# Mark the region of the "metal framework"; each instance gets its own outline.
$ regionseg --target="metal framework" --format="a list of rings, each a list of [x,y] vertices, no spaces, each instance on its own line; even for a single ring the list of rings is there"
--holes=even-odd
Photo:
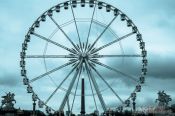
[[[142,36],[138,30],[136,26],[129,17],[121,11],[115,7],[107,3],[96,0],[70,0],[63,3],[58,4],[52,7],[41,15],[33,24],[30,28],[27,34],[26,33],[25,39],[22,45],[22,50],[20,55],[21,59],[20,63],[21,69],[21,76],[23,76],[23,81],[27,88],[27,92],[32,94],[34,101],[38,100],[38,104],[40,108],[45,106],[47,113],[56,111],[63,112],[66,104],[70,101],[68,101],[70,95],[74,95],[72,104],[69,108],[72,112],[74,104],[75,98],[77,95],[77,89],[80,78],[83,70],[85,70],[90,84],[93,99],[96,110],[98,110],[96,99],[96,95],[105,113],[109,108],[105,102],[102,92],[96,80],[95,73],[101,79],[120,102],[119,106],[125,107],[130,105],[130,100],[136,97],[136,92],[141,92],[141,86],[145,81],[145,76],[147,72],[147,52],[145,48],[145,44],[143,41]],[[43,78],[43,79],[53,73],[61,70],[66,67],[72,67],[72,69],[68,72],[66,77],[62,79],[61,83],[55,88],[51,95],[48,95],[48,97],[45,101],[40,99],[37,94],[33,90],[31,84]],[[123,76],[131,80],[135,85],[136,83],[135,89],[127,99],[123,100],[117,92],[104,77],[103,75],[97,67],[97,65],[104,68],[108,71],[111,71],[115,73]],[[69,62],[48,71],[46,68],[46,73],[40,75],[31,79],[27,76],[26,61],[26,60],[30,59],[69,59]],[[99,59],[103,58],[140,58],[142,62],[141,67],[142,65],[141,74],[139,78],[131,75],[118,69],[112,67],[107,64],[101,63]],[[140,47],[141,54],[110,54],[112,55],[99,54],[100,51],[131,36],[131,35],[135,35]],[[63,49],[70,53],[66,55],[49,54],[51,55],[41,54],[35,55],[31,54],[27,54],[28,45],[33,37],[40,39],[56,46],[61,49]],[[110,27],[114,22],[117,18],[121,18],[121,21],[126,21],[127,27],[133,30],[129,33],[120,37],[118,37],[114,31]],[[46,37],[36,32],[37,28],[40,28],[40,22],[46,22],[48,17],[57,28],[51,35],[49,38]],[[86,4],[88,4],[91,9],[93,7],[92,17],[90,19],[84,18],[76,18],[74,9],[76,8],[79,3],[81,7],[85,7]],[[102,9],[105,8],[107,12],[113,12],[113,17],[109,23],[105,24],[97,20],[94,16],[96,11]],[[59,89],[64,90],[66,93],[58,109],[54,109],[46,104],[48,103],[58,91]],[[56,13],[69,9],[70,6],[73,19],[63,24],[58,24],[57,19],[52,16]],[[81,39],[80,34],[78,27],[78,22],[89,22],[89,28],[87,34],[87,38],[84,44]],[[116,38],[116,39],[97,48],[95,46],[108,29]],[[67,46],[50,39],[53,38],[52,37],[59,29],[73,47],[73,48]],[[62,28],[74,23],[76,29],[76,33],[78,37],[78,43],[74,42]],[[92,24],[97,24],[104,28],[102,32],[98,36],[91,44],[89,39],[92,32]],[[67,89],[62,88],[63,83],[73,74],[74,75]],[[72,89],[75,83],[77,79],[76,89],[75,87],[75,92],[72,92]]]

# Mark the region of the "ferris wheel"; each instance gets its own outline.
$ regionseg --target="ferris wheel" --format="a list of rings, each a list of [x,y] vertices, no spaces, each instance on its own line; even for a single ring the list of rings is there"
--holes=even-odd
[[[137,27],[127,15],[114,6],[98,0],[70,0],[56,5],[47,10],[40,16],[37,19],[32,25],[26,35],[22,46],[22,50],[20,55],[21,59],[20,63],[21,69],[21,74],[23,77],[23,82],[27,89],[27,92],[31,94],[34,101],[38,101],[38,106],[41,108],[45,108],[47,113],[56,112],[61,112],[67,110],[72,112],[77,109],[80,109],[82,87],[81,86],[81,79],[85,81],[84,94],[85,103],[88,108],[89,105],[89,111],[103,111],[107,113],[108,109],[129,107],[132,101],[136,101],[136,94],[141,91],[141,86],[145,81],[145,76],[147,72],[147,52],[145,48],[145,43]]]

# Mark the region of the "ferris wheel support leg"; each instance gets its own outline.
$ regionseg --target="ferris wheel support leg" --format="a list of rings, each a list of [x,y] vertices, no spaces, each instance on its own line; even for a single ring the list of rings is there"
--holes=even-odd
[[[63,111],[64,108],[68,98],[71,92],[73,86],[77,77],[79,72],[80,72],[80,69],[79,68],[81,67],[82,63],[81,61],[78,67],[72,80],[67,91],[66,95],[65,95],[63,100],[60,106],[59,111]]]
[[[86,69],[88,73],[88,75],[92,81],[92,82],[97,93],[97,95],[99,99],[101,104],[104,111],[105,113],[107,110],[106,105],[101,94],[96,81],[93,75],[92,74],[90,67],[87,60],[85,60]]]

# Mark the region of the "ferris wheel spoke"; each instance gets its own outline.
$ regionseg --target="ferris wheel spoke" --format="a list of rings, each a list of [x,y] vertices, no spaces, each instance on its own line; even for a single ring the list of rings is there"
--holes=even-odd
[[[71,52],[72,53],[76,54],[74,51],[68,48],[67,47],[60,44],[45,37],[36,33],[34,33],[32,34],[48,42],[60,47],[66,50]]]
[[[140,55],[135,55],[137,54],[133,55],[93,55],[89,57],[94,58],[107,58],[105,57],[109,58],[107,57],[112,58],[118,58],[122,57],[120,58],[126,57],[130,58],[131,57],[143,57]]]
[[[64,79],[57,87],[54,91],[45,102],[46,105],[49,101],[60,88],[62,85],[68,78],[73,72],[76,68],[77,68],[78,64],[75,66],[74,67]]]
[[[85,51],[86,51],[88,44],[91,31],[92,25],[94,18],[95,11],[96,7],[96,5],[95,3],[95,7],[94,7],[92,16],[90,24],[87,38],[85,47]]]
[[[95,89],[100,102],[105,113],[106,109],[107,111],[106,105],[101,94],[97,83],[92,73],[89,65],[87,60],[85,60],[85,63],[86,69],[88,73],[89,78],[91,79]]]
[[[82,45],[79,32],[76,19],[75,16],[75,14],[72,6],[71,4],[71,9],[74,21],[76,29],[77,35],[78,35],[79,43],[81,51],[83,51]],[[71,0],[70,0],[70,4],[71,2]]]
[[[138,80],[131,76],[130,75],[118,70],[111,67],[102,63],[92,60],[90,61],[92,62],[106,68],[109,70],[116,72],[118,74],[120,74],[124,76],[124,77],[128,77],[128,78],[133,80],[134,82],[138,82]]]
[[[114,90],[110,85],[103,77],[99,72],[98,70],[97,72],[97,69],[89,63],[89,64],[91,67],[96,73],[103,81],[111,90],[114,94],[120,101],[123,105],[124,102]]]
[[[109,27],[108,29],[110,33],[111,31],[111,33],[117,40],[119,38],[117,34],[110,28],[112,27]],[[107,25],[97,20],[94,20],[94,24],[95,23],[103,27],[106,27]],[[123,54],[124,54],[124,52],[123,48],[121,44],[121,43],[120,41],[119,45],[121,49]]]
[[[30,79],[30,83],[34,83],[33,82],[46,76],[59,70],[72,64],[76,62],[77,61],[71,61],[73,62],[69,62],[56,68],[45,73],[39,76],[34,78],[31,80]]]
[[[68,98],[71,92],[72,88],[79,73],[81,69],[80,69],[82,65],[82,60],[81,60],[78,66],[74,76],[73,79],[72,79],[67,91],[61,104],[59,108],[59,111],[63,111],[64,108]]]
[[[92,84],[90,77],[89,76],[88,77],[90,85],[93,97],[94,102],[96,109],[97,110],[98,110],[96,101],[95,96],[95,95]],[[87,75],[88,75],[88,72],[86,69]]]
[[[110,26],[114,21],[117,17],[116,15],[107,26],[103,31],[94,42],[90,48],[89,47],[88,52],[92,49],[97,42],[102,36]]]
[[[94,23],[100,25],[102,27],[106,27],[107,25],[97,20],[93,20]],[[116,39],[119,38],[117,34],[111,29],[111,27],[108,28],[108,29],[111,33]]]
[[[60,26],[53,18],[54,17],[49,16],[50,18],[61,31],[69,41],[75,48],[76,50],[80,52],[76,45],[74,43],[68,36]]]
[[[25,58],[78,58],[76,56],[68,55],[26,55]]]
[[[109,46],[122,40],[134,34],[134,32],[132,32],[130,33],[125,35],[107,44],[102,46],[99,48],[91,52],[92,54],[101,50]]]

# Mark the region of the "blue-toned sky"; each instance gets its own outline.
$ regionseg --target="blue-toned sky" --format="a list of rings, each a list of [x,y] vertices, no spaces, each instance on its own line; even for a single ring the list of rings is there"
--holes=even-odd
[[[173,0],[110,0],[102,0],[114,5],[128,15],[135,23],[140,31],[143,35],[143,38],[146,43],[146,48],[148,52],[148,58],[149,62],[147,79],[142,91],[137,98],[140,99],[140,105],[145,106],[149,104],[155,105],[155,100],[157,96],[157,92],[160,90],[165,90],[168,94],[172,96],[173,100],[171,103],[175,103],[174,98],[175,100],[175,44],[175,1]],[[7,92],[13,92],[17,95],[15,97],[17,101],[16,107],[18,107],[30,109],[32,106],[31,95],[26,93],[26,89],[22,83],[22,78],[20,75],[20,69],[19,65],[20,57],[21,45],[24,39],[24,37],[29,28],[39,15],[52,6],[65,0],[61,0],[25,0],[0,0],[0,96],[4,95],[6,91]]]

